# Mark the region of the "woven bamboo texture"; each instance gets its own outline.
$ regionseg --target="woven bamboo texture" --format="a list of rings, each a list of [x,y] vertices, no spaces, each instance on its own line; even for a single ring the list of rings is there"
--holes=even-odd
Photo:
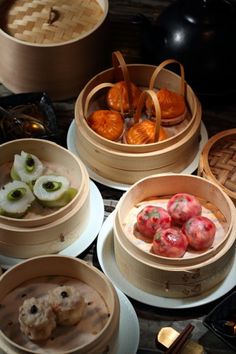
[[[217,134],[210,139],[204,148],[201,154],[199,163],[198,174],[204,177],[220,184],[220,185],[224,190],[232,199],[236,204],[236,129],[231,129],[229,130],[223,131]]]
[[[5,7],[3,18],[2,29],[10,35],[20,40],[32,43],[44,44],[68,42],[67,41],[80,38],[96,27],[103,15],[103,11],[97,0],[67,0],[66,2],[62,0],[52,1],[54,0],[35,0],[31,1],[25,0],[17,0],[13,1],[10,1]]]
[[[217,180],[227,188],[235,192],[236,192],[236,136],[221,140],[218,144],[211,149],[209,155],[209,164],[211,168],[212,172],[215,176]]]

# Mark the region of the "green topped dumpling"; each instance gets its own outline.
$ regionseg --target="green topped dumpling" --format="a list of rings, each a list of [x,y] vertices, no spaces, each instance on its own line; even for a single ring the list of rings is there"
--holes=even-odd
[[[16,154],[15,153],[14,160],[11,171],[11,178],[14,180],[20,180],[26,183],[31,184],[39,177],[43,174],[44,168],[44,167],[41,161],[35,155],[22,151],[20,155]]]
[[[23,216],[31,205],[35,198],[31,190],[27,184],[21,181],[12,181],[1,187],[0,192],[0,215],[8,216],[13,217],[19,218]]]
[[[67,204],[73,199],[77,192],[75,188],[70,187],[70,183],[68,179],[63,176],[49,175],[43,175],[38,178],[35,183],[33,187],[33,192],[37,199],[42,205],[50,207],[61,207]]]

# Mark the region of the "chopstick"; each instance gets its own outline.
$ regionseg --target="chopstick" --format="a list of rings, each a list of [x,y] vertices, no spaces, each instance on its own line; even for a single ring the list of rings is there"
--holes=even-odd
[[[180,351],[183,346],[186,342],[194,327],[193,325],[189,324],[188,324],[171,345],[165,352],[165,354],[179,354]]]

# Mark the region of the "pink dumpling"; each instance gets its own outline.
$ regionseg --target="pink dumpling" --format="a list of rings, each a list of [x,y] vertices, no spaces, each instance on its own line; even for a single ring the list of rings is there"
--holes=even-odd
[[[199,251],[201,251],[209,249],[212,245],[214,241],[216,231],[216,227],[214,223],[209,219],[207,217],[201,216],[196,216],[191,218],[183,225],[182,230],[188,239],[189,245],[192,249]]]
[[[187,193],[178,193],[174,195],[173,195],[168,202],[167,206],[167,210],[171,217],[174,223],[181,225],[185,223],[188,219],[194,216],[200,215],[202,211],[202,207],[200,203],[196,197]]]
[[[149,206],[145,206],[138,214],[137,217],[136,226],[136,230],[142,235],[149,238],[153,238],[158,228],[166,228],[170,227],[171,223],[171,218],[167,211],[163,208],[158,206],[148,205]]]
[[[176,228],[169,228],[167,229],[159,229],[154,236],[152,248],[154,253],[161,256],[175,258],[182,258],[186,251],[188,246],[188,242],[187,238],[181,230]]]

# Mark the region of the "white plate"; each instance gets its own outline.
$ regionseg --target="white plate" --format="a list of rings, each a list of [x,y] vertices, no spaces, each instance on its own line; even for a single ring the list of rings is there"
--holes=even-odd
[[[132,305],[126,296],[118,289],[116,289],[119,298],[120,304],[120,319],[119,328],[118,343],[117,354],[136,354],[138,348],[140,335],[140,331],[138,318],[134,309]]]
[[[180,173],[185,174],[191,174],[197,169],[199,160],[200,154],[204,146],[208,140],[208,134],[205,126],[203,122],[201,122],[201,140],[199,146],[198,152],[195,157],[193,161]],[[120,183],[110,180],[98,175],[98,174],[87,166],[86,166],[89,176],[94,180],[102,184],[115,189],[122,190],[126,191],[132,185],[128,184],[124,184]],[[79,157],[79,152],[75,142],[79,139],[76,136],[76,131],[75,120],[73,120],[68,130],[67,137],[67,146],[69,150]]]
[[[90,216],[88,219],[88,223],[84,231],[77,240],[75,240],[72,244],[61,251],[57,254],[68,256],[72,256],[74,257],[78,256],[88,248],[92,243],[95,239],[98,234],[103,222],[104,218],[104,205],[102,197],[99,191],[94,182],[90,181]],[[16,258],[0,255],[0,264],[3,266],[1,267],[6,269],[19,263],[25,260],[23,259]],[[94,215],[96,219],[96,223],[94,218]]]
[[[221,297],[231,290],[236,284],[236,256],[233,265],[229,273],[221,284],[215,290],[210,293],[190,298],[167,298],[153,295],[142,290],[129,283],[120,271],[116,263],[114,252],[113,236],[112,229],[114,212],[112,212],[105,221],[99,233],[97,241],[97,254],[99,262],[103,271],[116,287],[133,299],[148,305],[169,309],[178,309],[191,308],[207,304]]]

